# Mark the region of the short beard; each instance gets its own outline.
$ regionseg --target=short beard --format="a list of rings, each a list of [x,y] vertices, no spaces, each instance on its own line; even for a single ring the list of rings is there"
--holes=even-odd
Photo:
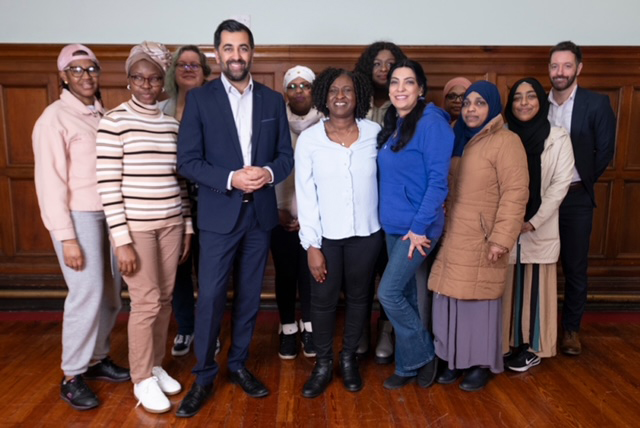
[[[233,75],[230,69],[231,68],[227,66],[223,71],[224,75],[226,76],[229,81],[238,82],[244,81],[247,77],[249,75],[251,66],[251,62],[250,62],[246,64],[244,70],[240,76],[238,77]]]
[[[573,85],[577,77],[577,73],[571,77],[567,79],[567,83],[565,87],[563,88],[556,85],[555,80],[551,79],[551,83],[553,88],[557,91],[561,91],[565,90]]]

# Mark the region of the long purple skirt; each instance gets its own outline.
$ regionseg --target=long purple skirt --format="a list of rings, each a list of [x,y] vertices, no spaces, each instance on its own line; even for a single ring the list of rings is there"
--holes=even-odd
[[[495,374],[503,372],[502,336],[502,306],[501,299],[489,300],[460,300],[434,293],[433,300],[433,331],[436,356],[448,362],[449,369],[464,369],[476,366],[488,368]]]

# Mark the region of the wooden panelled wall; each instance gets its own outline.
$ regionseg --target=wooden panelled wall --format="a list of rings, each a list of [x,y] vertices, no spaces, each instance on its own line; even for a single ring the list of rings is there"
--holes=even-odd
[[[56,70],[56,58],[61,45],[0,45],[0,297],[59,296],[64,287],[48,233],[41,222],[33,181],[33,157],[31,145],[31,131],[36,120],[46,106],[59,97],[59,82]],[[615,158],[596,186],[597,203],[590,252],[590,299],[625,302],[640,302],[640,134],[640,47],[584,47],[585,64],[579,81],[582,86],[609,95],[617,120],[617,141]],[[429,80],[428,99],[441,105],[443,85],[452,77],[462,75],[472,80],[485,79],[496,83],[505,99],[511,84],[521,77],[534,76],[549,87],[547,73],[548,47],[416,47],[405,47],[405,53],[423,64]],[[259,46],[256,51],[252,72],[254,79],[282,92],[282,76],[291,65],[304,64],[319,72],[329,65],[352,69],[363,46]],[[123,65],[131,46],[103,46],[91,46],[101,61],[103,72],[100,83],[105,104],[110,109],[129,97]],[[265,283],[265,296],[273,296],[273,271],[270,267]],[[212,46],[202,46],[216,71]]]

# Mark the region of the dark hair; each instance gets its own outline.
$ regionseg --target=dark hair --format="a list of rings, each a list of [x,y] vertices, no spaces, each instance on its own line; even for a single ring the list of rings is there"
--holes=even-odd
[[[234,32],[246,32],[249,37],[250,45],[251,49],[255,48],[253,35],[250,29],[245,25],[237,21],[232,19],[228,19],[219,24],[214,34],[214,46],[216,50],[219,48],[221,41],[221,34],[223,31]]]
[[[373,82],[373,64],[376,57],[381,50],[389,50],[393,55],[396,61],[399,62],[407,58],[402,49],[393,43],[385,41],[378,41],[368,46],[363,52],[355,65],[354,72],[359,72],[366,76],[369,81]]]
[[[166,73],[165,78],[165,89],[170,98],[178,95],[179,89],[175,80],[176,65],[180,57],[183,53],[188,51],[196,53],[199,57],[199,61],[203,71],[204,78],[206,79],[212,72],[211,68],[207,61],[206,55],[195,45],[186,45],[179,48],[174,55],[171,64]]]
[[[580,47],[571,41],[563,41],[551,48],[549,56],[549,61],[554,53],[560,51],[568,51],[572,52],[575,56],[577,65],[578,64],[582,63],[583,56]]]
[[[313,102],[318,111],[329,117],[329,110],[327,106],[327,98],[330,87],[337,78],[343,75],[350,77],[353,81],[356,98],[356,105],[354,113],[356,119],[361,119],[365,118],[370,108],[370,101],[372,94],[372,88],[370,83],[365,76],[360,73],[347,71],[348,70],[329,67],[318,74],[312,85],[312,94]]]
[[[427,78],[421,65],[417,62],[407,58],[396,63],[389,71],[388,80],[390,83],[393,72],[399,68],[410,68],[415,74],[418,85],[423,88],[423,92],[422,96],[418,98],[417,103],[411,111],[406,115],[400,128],[400,139],[390,150],[397,152],[403,149],[410,141],[414,135],[417,127],[418,122],[422,116],[426,106]],[[397,112],[395,106],[391,105],[387,111],[384,118],[384,125],[377,138],[378,146],[381,147],[396,130],[397,122]]]

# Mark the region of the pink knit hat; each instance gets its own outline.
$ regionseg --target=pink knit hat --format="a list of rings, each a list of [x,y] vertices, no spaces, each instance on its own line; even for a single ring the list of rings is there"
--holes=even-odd
[[[82,60],[87,59],[92,61],[99,66],[99,62],[95,55],[89,48],[84,45],[80,44],[69,44],[64,47],[61,51],[58,57],[57,62],[57,66],[59,71],[64,71],[69,65],[72,61],[77,60]],[[74,54],[77,52],[85,52],[83,53]]]

